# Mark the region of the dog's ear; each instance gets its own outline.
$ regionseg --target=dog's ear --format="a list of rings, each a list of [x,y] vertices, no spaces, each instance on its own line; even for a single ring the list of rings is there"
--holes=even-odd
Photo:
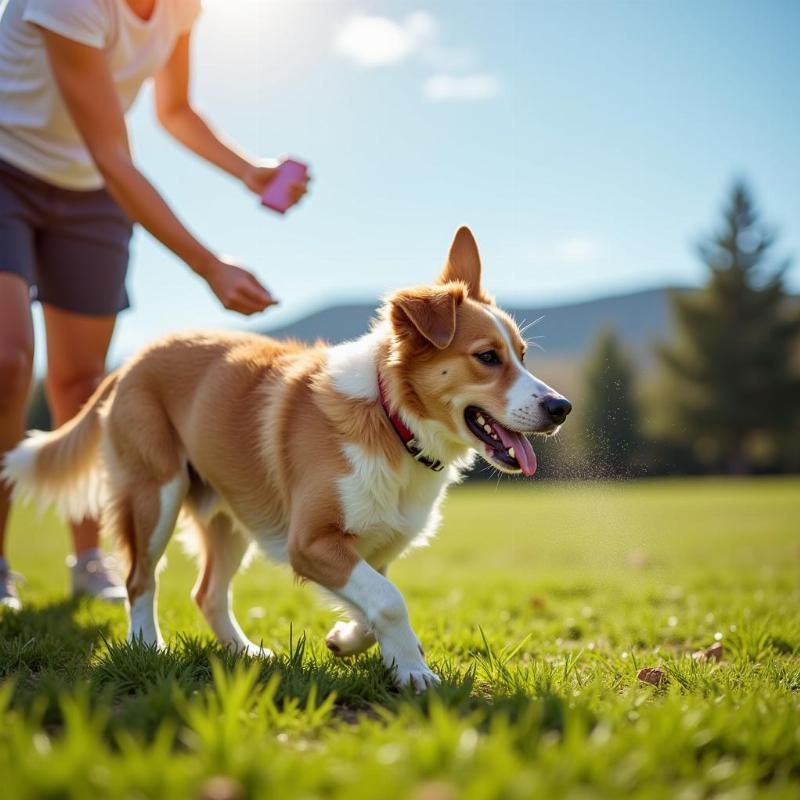
[[[471,230],[465,226],[461,226],[456,232],[450,248],[446,264],[438,280],[439,284],[457,281],[463,282],[467,286],[469,296],[476,300],[484,302],[485,298],[481,288],[481,265],[480,256],[477,244]]]
[[[464,298],[463,288],[452,286],[421,287],[414,289],[400,291],[390,298],[391,320],[394,330],[401,335],[406,334],[419,335],[439,349],[444,349],[449,346],[453,339],[456,327],[456,309]]]

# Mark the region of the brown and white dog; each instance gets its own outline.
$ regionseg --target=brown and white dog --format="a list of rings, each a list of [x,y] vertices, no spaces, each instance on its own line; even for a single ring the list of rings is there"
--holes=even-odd
[[[120,539],[129,558],[130,639],[162,644],[156,613],[157,568],[182,510],[192,519],[199,537],[202,566],[193,596],[219,641],[254,654],[268,655],[247,639],[232,614],[230,585],[251,543],[333,594],[350,612],[352,620],[335,624],[325,641],[338,656],[360,653],[377,641],[397,683],[420,690],[439,680],[426,664],[401,594],[385,575],[388,565],[408,548],[425,542],[435,531],[445,490],[469,463],[475,451],[500,472],[534,474],[537,459],[526,435],[554,433],[571,410],[567,400],[531,374],[526,365],[526,345],[516,324],[482,291],[479,252],[470,230],[462,227],[455,235],[444,270],[434,285],[402,290],[389,297],[371,331],[358,340],[336,346],[308,346],[245,334],[183,334],[162,339],[107,377],[77,417],[52,433],[33,432],[7,456],[3,475],[20,495],[54,503],[68,519],[101,514],[103,529]]]

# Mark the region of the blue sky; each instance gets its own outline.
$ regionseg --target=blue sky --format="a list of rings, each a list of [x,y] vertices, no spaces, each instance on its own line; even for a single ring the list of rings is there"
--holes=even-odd
[[[128,118],[137,161],[188,224],[212,247],[235,256],[255,271],[282,301],[281,307],[251,322],[221,310],[207,290],[184,266],[143,233],[136,236],[130,285],[136,308],[121,317],[111,359],[120,358],[161,333],[180,328],[267,325],[344,298],[370,299],[397,286],[426,281],[437,273],[456,225],[471,225],[483,252],[486,285],[499,297],[542,304],[664,284],[696,284],[704,276],[692,244],[715,224],[724,195],[736,174],[749,178],[766,218],[779,229],[781,251],[800,255],[800,47],[800,2],[786,1],[538,2],[352,2],[341,0],[207,0],[194,40],[196,102],[219,129],[253,153],[265,156],[291,153],[310,161],[316,182],[306,203],[283,218],[264,209],[236,183],[185,153],[158,129],[148,88]],[[791,288],[800,291],[800,266],[789,273]]]

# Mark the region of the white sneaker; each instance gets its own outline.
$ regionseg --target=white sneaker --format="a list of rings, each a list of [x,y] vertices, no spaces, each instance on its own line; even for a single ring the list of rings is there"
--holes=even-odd
[[[21,579],[20,575],[10,570],[6,564],[0,566],[0,608],[8,608],[12,610],[21,610],[21,604],[16,585]]]
[[[67,565],[71,568],[72,586],[72,592],[75,597],[85,596],[98,599],[112,603],[124,603],[127,598],[127,591],[118,574],[116,562],[112,557],[104,555],[98,551],[94,550],[89,554],[78,557],[74,556],[67,557]]]

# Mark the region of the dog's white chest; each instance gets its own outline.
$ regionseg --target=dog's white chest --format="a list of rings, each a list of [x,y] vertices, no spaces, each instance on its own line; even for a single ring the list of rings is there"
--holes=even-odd
[[[352,468],[351,473],[339,481],[339,488],[346,530],[359,538],[358,549],[366,559],[371,553],[396,547],[399,553],[412,542],[422,543],[434,533],[440,519],[438,509],[447,486],[454,478],[448,468],[438,473],[427,469],[409,457],[398,469],[392,469],[384,457],[369,455],[356,445],[346,445],[345,454]]]

